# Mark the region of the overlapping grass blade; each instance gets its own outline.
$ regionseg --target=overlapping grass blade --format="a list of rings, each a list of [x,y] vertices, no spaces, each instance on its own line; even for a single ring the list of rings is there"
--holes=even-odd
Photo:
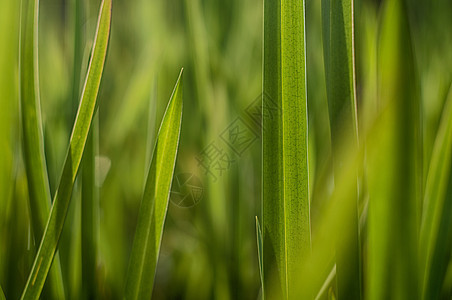
[[[53,259],[64,223],[71,196],[73,186],[81,160],[94,112],[105,60],[110,31],[111,13],[112,0],[104,0],[101,5],[93,50],[78,112],[71,136],[69,148],[64,165],[62,174],[58,188],[56,192],[50,214],[34,263],[22,295],[22,299],[37,299],[39,297]]]
[[[384,6],[379,43],[378,64],[378,117],[380,124],[372,133],[372,137],[367,144],[369,198],[368,243],[368,299],[417,299],[420,293],[418,282],[418,238],[422,185],[422,158],[420,146],[420,104],[415,75],[414,62],[409,23],[404,0],[387,0]]]
[[[448,96],[433,150],[430,166],[427,179],[424,197],[424,205],[420,235],[420,244],[421,270],[423,277],[423,299],[439,299],[442,287],[447,271],[447,265],[445,262],[449,260],[452,244],[452,175],[451,173],[452,159],[452,88],[451,86]]]
[[[169,102],[160,127],[151,162],[146,182],[144,193],[139,212],[137,225],[126,279],[125,294],[125,299],[149,299],[152,295],[154,280],[165,220],[168,206],[170,190],[176,159],[181,127],[182,115],[182,69],[177,81]]]
[[[22,19],[21,38],[20,61],[20,94],[21,114],[23,137],[23,146],[25,167],[27,176],[30,208],[34,235],[36,241],[40,240],[44,231],[49,213],[51,197],[44,151],[39,91],[38,60],[38,26],[39,4],[39,0],[22,0]],[[60,265],[59,255],[56,254],[53,266],[50,271],[49,278],[50,292],[54,298],[61,299],[65,298],[62,275]]]
[[[1,287],[0,288],[0,300],[6,300],[5,296]]]
[[[340,160],[340,153],[344,140],[350,141],[352,152],[357,146],[357,133],[354,53],[353,0],[342,0],[338,1],[322,0],[322,11],[325,71],[326,76],[328,104],[330,119],[334,172],[336,182],[344,163]],[[352,229],[348,232],[344,231],[337,239],[337,243],[347,243],[353,246],[348,248],[348,253],[336,253],[337,279],[337,295],[339,299],[361,299],[360,247],[357,205],[351,209],[353,213],[350,219],[345,221],[351,222],[351,226],[343,226]],[[354,197],[357,203],[358,196],[357,186]]]
[[[264,291],[267,299],[277,299],[290,298],[298,277],[295,261],[308,254],[310,250],[310,220],[308,190],[307,133],[307,112],[305,66],[305,34],[304,1],[283,0],[277,1],[265,0],[264,5],[264,28],[263,107],[263,216],[262,220],[263,246]]]

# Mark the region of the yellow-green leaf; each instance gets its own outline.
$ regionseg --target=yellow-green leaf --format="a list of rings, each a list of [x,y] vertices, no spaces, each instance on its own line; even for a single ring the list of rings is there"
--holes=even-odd
[[[151,162],[146,182],[144,193],[139,212],[137,225],[127,274],[125,290],[125,299],[150,299],[152,293],[156,269],[169,199],[170,191],[176,160],[181,127],[183,102],[182,97],[182,69],[177,81],[169,102],[160,127]]]

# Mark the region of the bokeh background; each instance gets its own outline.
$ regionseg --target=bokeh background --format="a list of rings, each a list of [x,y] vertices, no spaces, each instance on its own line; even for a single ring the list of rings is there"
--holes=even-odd
[[[181,67],[184,67],[184,106],[181,136],[175,174],[179,181],[174,183],[163,238],[154,291],[154,299],[258,299],[260,287],[255,228],[255,216],[260,214],[261,188],[261,129],[256,118],[261,100],[262,78],[263,0],[114,0],[111,38],[99,98],[98,119],[99,127],[98,184],[100,188],[97,279],[101,297],[107,299],[121,298],[146,173],[159,124]],[[39,74],[45,149],[52,195],[58,182],[76,112],[81,80],[85,74],[101,0],[41,0],[39,27]],[[0,282],[8,299],[18,298],[24,286],[34,255],[37,241],[33,240],[29,215],[27,185],[22,159],[18,103],[0,99],[2,124],[0,224]],[[429,161],[443,105],[452,77],[452,2],[448,0],[427,1],[411,0],[408,5],[423,109],[424,161]],[[320,0],[306,0],[307,57],[310,183],[313,231],[315,227],[318,200],[332,190],[331,147],[324,74]],[[366,126],[366,116],[370,115],[376,96],[376,62],[380,0],[355,0],[355,17],[357,93],[360,131]],[[80,186],[76,185],[59,248],[68,299],[79,299],[83,280],[81,268],[81,229]],[[2,60],[2,69],[17,61],[20,8],[13,0],[4,0],[0,3],[16,13],[3,17],[1,30],[11,31],[10,44],[0,44],[1,49],[11,49],[8,60]],[[10,85],[17,86],[17,67],[10,77],[1,77]],[[179,202],[181,195],[194,198],[195,203]],[[240,145],[231,147],[231,140],[242,139]]]

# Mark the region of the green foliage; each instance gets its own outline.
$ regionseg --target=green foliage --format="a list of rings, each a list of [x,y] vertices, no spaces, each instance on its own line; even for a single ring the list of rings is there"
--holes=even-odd
[[[344,147],[352,151],[357,148],[357,129],[355,80],[354,13],[354,0],[343,0],[339,1],[323,0],[322,5],[323,36],[324,48],[324,60],[331,133],[334,171],[335,183],[341,172],[340,168],[345,167],[340,154]],[[336,252],[337,288],[339,299],[361,299],[361,271],[358,214],[357,205],[352,208],[352,216],[345,222],[351,222],[350,231],[346,231],[347,226],[345,224],[343,233],[338,239],[337,243],[346,243],[352,245],[349,249],[350,253],[344,253]],[[351,196],[358,200],[358,191],[356,187],[356,194]],[[348,148],[343,141],[348,141],[352,144]]]
[[[109,1],[104,0],[96,44],[92,44],[101,0],[0,1],[0,91],[0,299],[20,298],[69,299],[256,299],[450,299],[452,295],[451,121],[452,39],[452,1],[384,0],[263,1],[259,0],[158,0],[114,1],[111,26]],[[187,208],[174,199],[191,194],[201,195],[195,205]],[[174,86],[174,70],[183,64],[183,125],[180,118],[182,110],[182,79]]]
[[[418,237],[420,201],[422,188],[420,112],[420,106],[408,16],[404,1],[385,2],[380,32],[378,64],[378,113],[379,125],[372,131],[371,136],[367,142],[368,158],[369,209],[368,230],[369,238],[368,253],[368,299],[417,299],[419,295],[418,260]]]
[[[422,281],[423,299],[439,299],[441,294],[442,284],[445,280],[447,269],[447,265],[443,263],[449,259],[452,247],[452,223],[451,213],[452,211],[452,205],[450,188],[452,187],[451,181],[452,133],[452,88],[449,93],[444,109],[434,146],[424,194],[424,200],[419,243],[420,255],[421,260],[420,265],[420,269]]]
[[[299,278],[296,261],[309,255],[311,245],[310,214],[308,191],[307,117],[305,56],[304,1],[282,1],[264,1],[264,31],[263,108],[276,107],[278,113],[270,115],[263,113],[263,215],[262,219],[263,245],[264,293],[271,299],[275,297],[279,298],[290,299]],[[272,283],[277,277],[280,285]]]
[[[23,25],[22,23],[20,58],[20,92],[21,114],[24,146],[23,146],[25,167],[27,176],[31,216],[33,223],[34,236],[36,241],[41,240],[46,224],[50,209],[50,205],[51,197],[44,151],[41,116],[41,111],[39,93],[39,82],[37,58],[38,56],[38,37],[37,26],[39,11],[39,1],[29,0],[31,1],[22,1],[22,13]],[[55,258],[55,263],[50,272],[49,281],[51,288],[52,296],[55,298],[64,299],[64,290],[60,265],[59,255],[57,254]]]
[[[125,299],[149,299],[152,294],[153,285],[160,248],[164,225],[168,207],[170,189],[175,166],[180,134],[182,115],[182,69],[171,96],[159,130],[146,182],[146,184],[138,216],[138,221],[126,280],[125,295]]]
[[[35,260],[21,299],[38,299],[50,268],[58,245],[58,241],[63,227],[71,197],[73,187],[82,157],[90,126],[92,121],[105,60],[110,32],[111,8],[111,0],[106,0],[102,2],[92,55],[84,87],[82,94],[79,108],[71,137],[70,143],[58,189],[55,195],[51,210]],[[35,26],[29,25],[35,30],[36,26],[35,20]],[[35,11],[32,9],[30,15]]]

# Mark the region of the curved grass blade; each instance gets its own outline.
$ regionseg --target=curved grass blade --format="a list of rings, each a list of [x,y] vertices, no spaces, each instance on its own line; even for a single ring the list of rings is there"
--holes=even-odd
[[[1,287],[0,288],[0,300],[6,300],[6,298]]]
[[[452,89],[451,85],[433,150],[430,167],[427,179],[424,198],[424,207],[420,235],[420,243],[421,271],[423,274],[423,299],[439,299],[442,287],[447,271],[447,262],[450,255],[452,244],[452,172]]]
[[[24,0],[22,3],[22,21],[21,36],[20,59],[20,89],[21,117],[22,121],[24,161],[27,177],[31,217],[33,224],[33,230],[36,242],[40,240],[44,231],[49,213],[51,197],[44,151],[39,93],[38,56],[38,26],[39,4],[39,0]],[[56,253],[55,261],[49,275],[49,285],[50,292],[55,299],[64,299],[65,295],[59,257]]]
[[[22,299],[38,299],[45,281],[55,253],[64,223],[71,196],[73,186],[82,157],[85,145],[92,120],[105,61],[110,31],[112,0],[103,0],[101,6],[92,54],[78,112],[71,136],[70,143],[59,185],[55,195],[49,218],[31,271],[22,295]]]
[[[344,139],[352,143],[352,149],[357,149],[357,131],[355,79],[353,8],[353,0],[342,0],[336,1],[322,0],[322,11],[325,71],[326,77],[328,105],[329,110],[335,182],[341,172],[340,168],[344,166],[340,153]],[[348,248],[348,253],[336,253],[337,278],[337,291],[338,299],[361,299],[361,281],[360,250],[358,216],[357,204],[352,210],[353,214],[349,221],[351,225],[344,225],[344,228],[351,228],[351,231],[344,231],[337,239],[337,243],[347,243],[354,246]],[[357,186],[354,197],[357,203],[358,195]],[[338,245],[337,249],[344,248]]]
[[[405,0],[391,0],[385,2],[380,34],[378,60],[378,120],[380,124],[372,133],[372,137],[367,143],[369,202],[368,235],[368,296],[369,300],[380,299],[418,299],[420,292],[418,282],[418,237],[420,214],[422,179],[422,167],[420,117],[420,103],[415,75],[413,50]]]
[[[182,115],[182,69],[169,102],[161,124],[155,146],[143,196],[139,212],[137,225],[127,274],[125,290],[125,299],[150,299],[152,294],[155,274],[163,231],[169,199],[170,190],[176,159],[181,127]]]
[[[263,214],[262,222],[263,244],[264,293],[270,299],[285,299],[290,298],[299,278],[295,261],[309,254],[311,245],[309,199],[308,195],[307,114],[305,55],[305,22],[304,1],[286,0],[273,1],[268,0],[264,2],[264,50],[263,79]],[[280,286],[274,290],[271,286]],[[274,280],[280,281],[273,285]]]

